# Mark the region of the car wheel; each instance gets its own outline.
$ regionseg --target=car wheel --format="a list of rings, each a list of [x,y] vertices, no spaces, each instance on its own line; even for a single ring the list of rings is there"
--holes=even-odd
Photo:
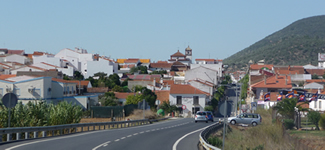
[[[233,125],[237,124],[236,123],[235,119],[234,121],[233,119],[230,123]]]
[[[255,126],[258,124],[255,122],[253,122],[252,125]]]

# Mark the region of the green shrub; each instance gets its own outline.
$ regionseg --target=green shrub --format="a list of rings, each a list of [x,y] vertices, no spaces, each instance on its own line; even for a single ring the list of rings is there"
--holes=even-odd
[[[210,111],[213,112],[213,106],[207,106],[203,109],[206,111]]]
[[[307,115],[309,121],[311,122],[316,126],[316,130],[319,130],[319,125],[318,127],[320,118],[320,113],[317,111],[309,111],[309,113]]]
[[[325,130],[325,114],[321,114],[319,122],[319,127],[323,130]]]
[[[222,148],[222,140],[216,137],[209,137],[208,139],[208,143],[212,145],[220,148],[221,146]]]
[[[283,121],[286,128],[287,129],[291,129],[289,130],[293,129],[294,125],[295,127],[294,120],[290,119],[284,119]]]

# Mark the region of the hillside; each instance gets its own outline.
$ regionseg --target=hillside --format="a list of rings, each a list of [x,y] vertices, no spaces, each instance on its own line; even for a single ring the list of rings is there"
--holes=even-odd
[[[325,53],[325,15],[320,16],[316,16],[302,19],[295,22],[286,27],[281,30],[274,33],[248,47],[225,59],[223,63],[227,65],[232,69],[245,67],[249,60],[253,60],[255,63],[259,60],[265,59],[265,63],[269,64],[280,65],[305,65],[310,63],[317,66],[318,57],[318,53]]]

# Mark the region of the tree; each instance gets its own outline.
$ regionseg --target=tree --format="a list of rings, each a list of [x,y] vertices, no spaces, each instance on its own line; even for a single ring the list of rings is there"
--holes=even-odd
[[[78,71],[74,71],[74,79],[77,80],[84,80],[84,76]]]
[[[286,98],[276,104],[273,108],[274,109],[278,111],[278,113],[279,113],[284,117],[288,119],[294,119],[295,113],[295,108],[297,104],[297,99],[295,98],[290,98],[292,99]]]
[[[214,110],[215,109],[211,106],[206,106],[204,109],[204,111],[209,111],[213,112]]]
[[[319,122],[321,118],[321,116],[319,112],[315,111],[309,111],[307,115],[309,121],[310,121],[316,126],[316,130],[319,130]]]
[[[155,104],[157,97],[157,95],[153,92],[145,87],[142,88],[143,94],[142,92],[143,97],[148,103],[151,108],[155,108]]]
[[[312,77],[312,79],[319,79],[318,75],[317,74],[313,74]]]
[[[123,88],[117,85],[115,85],[112,89],[113,92],[123,92]]]
[[[323,79],[325,79],[325,74],[322,75]]]
[[[115,93],[113,92],[106,92],[102,98],[100,98],[100,100],[102,104],[102,105],[107,106],[117,106],[118,104],[118,100],[115,96]]]
[[[137,94],[133,95],[129,95],[126,99],[126,104],[125,102],[126,105],[131,104],[137,104],[142,101],[143,101],[142,95],[140,94]]]
[[[161,105],[160,104],[159,108],[164,110],[166,113],[170,113],[176,111],[177,109],[178,108],[174,105],[170,105],[170,102],[168,101],[163,101]]]
[[[319,125],[322,129],[323,130],[325,130],[325,114],[321,114],[320,118]]]
[[[133,67],[130,69],[130,73],[133,74],[137,72],[138,72],[138,67]]]
[[[65,74],[63,74],[63,80],[70,80],[70,78]]]

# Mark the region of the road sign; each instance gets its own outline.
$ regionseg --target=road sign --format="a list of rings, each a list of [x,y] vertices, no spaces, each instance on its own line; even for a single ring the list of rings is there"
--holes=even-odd
[[[2,99],[2,103],[8,108],[12,108],[15,107],[16,103],[17,105],[18,100],[17,96],[13,93],[7,93],[7,95],[6,93]]]
[[[182,105],[182,109],[185,110],[186,109],[186,105]]]

